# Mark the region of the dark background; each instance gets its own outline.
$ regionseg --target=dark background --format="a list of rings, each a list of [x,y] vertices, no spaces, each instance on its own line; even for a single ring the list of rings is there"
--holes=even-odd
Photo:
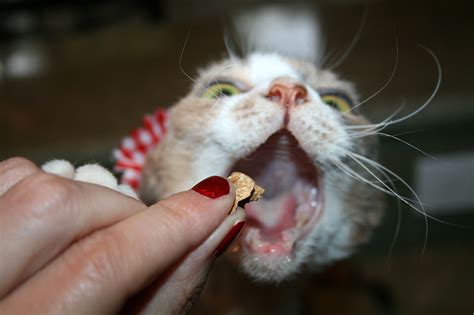
[[[141,117],[158,106],[167,107],[188,92],[191,82],[179,69],[179,58],[183,51],[182,68],[193,76],[197,68],[225,55],[223,39],[223,23],[235,10],[266,1],[222,1],[214,0],[184,1],[68,1],[0,1],[0,160],[17,155],[25,156],[39,163],[54,158],[66,158],[78,164],[93,161],[111,166],[111,150],[126,133],[141,123]],[[474,22],[472,1],[399,1],[327,0],[317,2],[328,45],[327,51],[333,62],[345,51],[356,34],[365,13],[367,17],[358,42],[347,58],[336,70],[343,77],[355,82],[363,98],[370,96],[389,78],[397,54],[396,43],[398,39],[399,64],[394,78],[384,90],[360,109],[373,121],[383,120],[405,102],[402,115],[417,109],[432,93],[438,78],[435,62],[419,44],[426,46],[436,55],[442,65],[442,84],[438,94],[425,110],[413,118],[388,128],[386,132],[411,143],[432,156],[440,157],[440,163],[454,155],[461,155],[468,161],[467,166],[457,168],[460,174],[442,193],[454,197],[461,186],[467,194],[474,195],[473,175],[474,161]],[[425,240],[425,224],[422,216],[402,204],[400,230],[394,242],[398,213],[397,202],[392,198],[387,198],[389,206],[384,223],[377,231],[373,240],[351,259],[366,276],[382,284],[395,303],[394,312],[400,314],[473,314],[474,308],[474,209],[471,197],[470,202],[442,207],[432,214],[441,220],[466,226],[461,227],[430,220],[426,251],[422,253]],[[405,144],[385,136],[381,141],[381,161],[416,188],[417,168],[424,155]],[[400,193],[410,197],[409,191],[397,182]],[[189,31],[189,39],[185,48],[183,44]],[[436,178],[441,183],[447,178]]]

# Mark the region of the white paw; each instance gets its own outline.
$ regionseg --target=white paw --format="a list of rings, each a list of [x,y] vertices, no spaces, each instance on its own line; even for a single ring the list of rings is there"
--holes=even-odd
[[[85,182],[92,183],[107,187],[113,189],[117,189],[118,185],[117,179],[113,175],[112,173],[103,167],[98,164],[87,164],[77,168],[75,174],[74,179]]]
[[[75,169],[71,163],[65,160],[53,160],[46,163],[42,166],[43,171],[60,176],[80,181],[101,185],[120,192],[133,198],[138,199],[137,195],[129,185],[118,184],[117,180],[111,172],[98,164],[87,164]]]
[[[48,173],[53,174],[71,179],[73,179],[75,174],[75,170],[73,166],[69,161],[56,159],[57,160],[52,160],[42,165],[43,172],[44,171]]]

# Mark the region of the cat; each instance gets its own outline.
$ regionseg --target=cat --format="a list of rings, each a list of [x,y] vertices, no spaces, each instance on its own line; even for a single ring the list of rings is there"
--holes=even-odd
[[[364,126],[370,123],[356,109],[359,99],[352,84],[341,79],[333,72],[319,68],[318,63],[322,54],[319,27],[314,15],[303,10],[285,11],[269,7],[250,14],[241,14],[234,24],[240,41],[246,49],[244,57],[238,57],[234,54],[201,70],[189,94],[174,105],[168,113],[167,133],[159,144],[146,157],[139,194],[147,202],[153,202],[173,193],[186,189],[196,182],[212,174],[226,176],[235,170],[247,173],[266,189],[263,200],[246,205],[247,226],[238,243],[241,267],[248,276],[259,281],[279,282],[294,276],[305,266],[315,269],[350,255],[357,246],[368,239],[373,229],[380,222],[383,206],[377,189],[357,179],[353,173],[361,174],[367,159],[376,160],[376,137],[372,134],[363,135]]]

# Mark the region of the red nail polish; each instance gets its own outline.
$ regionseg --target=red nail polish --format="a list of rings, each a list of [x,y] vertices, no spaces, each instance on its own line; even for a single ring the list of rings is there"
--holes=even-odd
[[[217,247],[214,253],[214,256],[217,257],[223,254],[236,238],[237,238],[244,226],[246,221],[242,220],[235,223],[227,234],[221,242]]]
[[[211,176],[206,179],[195,185],[192,189],[200,194],[213,199],[216,199],[222,196],[226,195],[230,192],[230,188],[229,184],[227,180],[221,177],[217,176]]]

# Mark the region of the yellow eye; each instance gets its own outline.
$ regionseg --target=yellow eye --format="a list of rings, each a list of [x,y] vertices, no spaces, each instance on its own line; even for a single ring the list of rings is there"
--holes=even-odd
[[[340,111],[341,112],[345,112],[350,110],[351,108],[351,104],[349,100],[344,97],[333,94],[328,94],[324,95],[320,95],[323,102],[332,107]]]
[[[215,83],[217,84],[210,85],[207,89],[203,94],[202,96],[206,98],[219,98],[223,96],[231,96],[236,95],[241,93],[241,90],[237,87],[229,83]]]

